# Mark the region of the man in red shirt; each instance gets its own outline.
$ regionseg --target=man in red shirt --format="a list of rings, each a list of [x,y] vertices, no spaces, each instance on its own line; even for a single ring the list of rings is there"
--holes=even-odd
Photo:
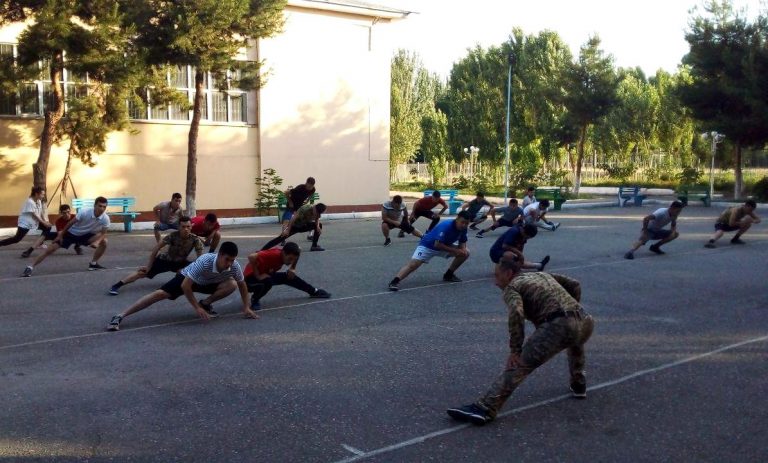
[[[209,253],[214,253],[221,239],[220,229],[220,225],[217,220],[217,215],[210,213],[205,216],[206,217],[198,216],[191,218],[192,228],[191,232],[204,240],[204,245],[209,247]]]
[[[420,217],[426,217],[432,221],[426,232],[430,232],[438,223],[440,220],[440,216],[448,207],[445,201],[441,197],[440,191],[434,190],[431,196],[425,197],[415,202],[413,206],[410,218],[410,223],[412,224]],[[436,213],[432,210],[438,205],[442,205],[442,209]]]
[[[322,289],[316,288],[306,282],[295,274],[295,270],[301,251],[297,243],[289,242],[283,247],[275,247],[253,253],[248,256],[248,263],[244,270],[245,281],[249,291],[253,293],[251,299],[251,310],[257,310],[261,309],[260,299],[264,296],[275,286],[284,284],[305,292],[312,298],[330,298],[331,294]],[[289,267],[286,272],[280,272],[284,265]]]

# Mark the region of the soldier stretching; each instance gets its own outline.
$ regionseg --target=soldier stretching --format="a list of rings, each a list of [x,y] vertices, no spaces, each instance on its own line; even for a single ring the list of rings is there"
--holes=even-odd
[[[502,289],[505,302],[509,309],[510,354],[505,369],[497,378],[487,393],[475,403],[447,410],[448,415],[457,420],[482,425],[493,420],[506,401],[527,376],[561,351],[567,349],[570,374],[570,388],[575,398],[586,398],[585,357],[584,345],[592,334],[594,323],[592,317],[584,312],[580,304],[581,291],[579,282],[565,276],[540,272],[521,273],[521,259],[513,253],[505,253],[495,270],[495,285]],[[536,328],[524,344],[524,326],[525,318],[533,322]]]

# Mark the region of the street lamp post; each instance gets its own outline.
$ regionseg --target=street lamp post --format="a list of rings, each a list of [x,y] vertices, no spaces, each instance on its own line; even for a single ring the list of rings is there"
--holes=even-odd
[[[721,143],[725,139],[725,135],[721,134],[716,131],[712,131],[712,132],[704,134],[704,138],[708,138],[711,139],[711,159],[709,181],[710,179],[710,189],[709,187],[710,198],[714,198],[714,174],[713,176],[714,165],[717,148],[717,144]]]
[[[476,157],[480,150],[477,146],[472,145],[468,148],[464,148],[463,150],[465,154],[469,156],[470,169],[469,176],[474,178],[475,170],[475,163]]]
[[[505,176],[504,205],[506,205],[508,200],[509,186],[510,153],[510,118],[511,96],[512,70],[515,60],[515,55],[511,50],[508,56],[508,71],[507,94],[506,117],[506,144],[505,167]]]

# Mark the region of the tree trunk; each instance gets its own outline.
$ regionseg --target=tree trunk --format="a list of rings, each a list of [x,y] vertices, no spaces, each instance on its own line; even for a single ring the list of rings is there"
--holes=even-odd
[[[578,196],[580,188],[581,180],[581,176],[584,153],[584,148],[587,128],[587,124],[583,124],[580,130],[577,150],[576,171],[574,191],[575,195]]]
[[[738,199],[742,198],[743,194],[743,183],[742,160],[742,149],[741,144],[737,142],[735,147],[734,166],[735,179],[734,186],[734,199]]]
[[[202,108],[205,96],[204,91],[204,72],[197,68],[195,72],[195,90],[193,108],[193,114],[188,137],[188,155],[186,185],[186,211],[189,216],[195,216],[196,212],[196,175],[197,153],[197,142],[200,122],[202,115]]]
[[[75,150],[76,139],[74,136],[70,141],[70,147],[68,151],[68,155],[64,173],[62,180],[61,187],[60,205],[66,201],[68,197],[67,194],[67,186],[70,181],[71,163],[72,158]]]
[[[47,178],[47,172],[51,151],[55,138],[56,128],[64,113],[64,99],[63,90],[61,87],[61,81],[63,66],[63,52],[59,51],[52,58],[50,65],[50,74],[52,90],[52,101],[48,102],[48,106],[44,113],[44,125],[40,137],[40,147],[37,162],[33,164],[33,185],[46,188]]]

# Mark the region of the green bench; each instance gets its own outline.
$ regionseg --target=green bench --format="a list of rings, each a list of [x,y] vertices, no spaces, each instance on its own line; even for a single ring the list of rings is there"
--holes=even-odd
[[[561,187],[540,187],[535,189],[534,195],[537,201],[544,199],[548,200],[554,205],[553,210],[558,210],[558,211],[562,209],[562,204],[567,201],[563,196],[561,191]]]
[[[448,206],[449,215],[453,215],[457,214],[458,210],[464,202],[458,199],[457,198],[459,191],[451,188],[446,190],[438,190],[441,195],[441,199],[445,200]],[[424,197],[428,197],[432,195],[435,190],[424,190]]]
[[[648,196],[640,193],[641,187],[639,186],[618,186],[618,207],[625,207],[629,201],[633,201],[634,206],[641,207],[643,201]]]
[[[281,221],[283,213],[287,207],[287,199],[283,191],[278,196],[277,207],[278,213],[277,218],[278,216],[278,221]],[[317,201],[319,201],[319,195],[316,191],[309,197],[309,204],[313,204]]]
[[[108,216],[121,216],[124,224],[124,231],[129,234],[132,230],[132,223],[140,214],[140,212],[130,210],[134,206],[136,201],[135,197],[117,197],[113,198],[107,198],[107,209],[112,208],[119,208],[119,211],[108,211]],[[93,208],[95,199],[93,198],[76,198],[72,200],[72,206],[77,211],[83,208]]]
[[[708,187],[704,186],[698,186],[687,185],[683,186],[680,186],[676,193],[677,197],[684,205],[688,204],[690,199],[698,199],[702,201],[704,206],[707,207],[711,207],[711,198]]]

